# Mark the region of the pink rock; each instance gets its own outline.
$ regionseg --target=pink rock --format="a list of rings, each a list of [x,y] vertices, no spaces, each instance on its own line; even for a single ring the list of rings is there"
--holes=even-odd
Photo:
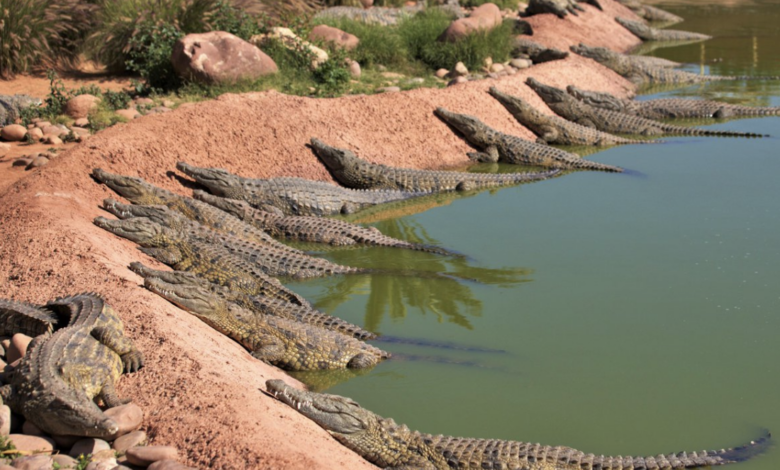
[[[43,126],[42,131],[44,136],[49,135],[58,136],[58,137],[64,134],[67,134],[67,131],[62,128],[58,126],[53,125],[49,125],[44,127]]]
[[[0,157],[2,157],[4,156],[10,151],[11,147],[9,144],[4,143],[0,143]]]
[[[57,136],[53,135],[48,135],[44,137],[44,143],[51,145],[61,145],[63,142],[61,138]]]
[[[101,99],[89,94],[83,94],[70,99],[66,105],[64,110],[65,114],[74,119],[85,118],[87,117],[89,112],[97,107]]]
[[[51,122],[43,120],[39,120],[35,123],[36,127],[37,127],[41,129],[45,129],[44,128],[52,125]]]
[[[360,78],[362,71],[359,62],[355,61],[351,59],[346,59],[350,62],[348,62],[348,66],[350,73],[350,75],[354,78]]]
[[[337,28],[325,25],[319,25],[313,28],[309,36],[310,41],[319,40],[332,43],[337,46],[349,50],[356,48],[359,43],[359,39],[353,35],[345,32]]]
[[[27,129],[23,126],[16,124],[11,124],[4,127],[0,130],[0,137],[7,141],[22,141],[25,137],[27,133]]]
[[[115,421],[119,425],[119,430],[115,436],[122,436],[135,430],[140,426],[143,419],[143,410],[137,405],[133,403],[130,403],[105,410],[105,415]]]
[[[76,459],[64,454],[57,454],[52,456],[53,461],[61,467],[59,468],[68,469],[75,468],[78,463]]]
[[[185,465],[179,462],[172,460],[162,460],[154,463],[149,466],[147,470],[191,470],[192,468]]]
[[[128,120],[132,120],[136,118],[141,116],[141,115],[136,109],[132,108],[127,108],[129,109],[124,109],[116,111],[116,114]]]
[[[11,412],[10,408],[6,405],[2,405],[0,408],[0,435],[4,436],[8,436],[10,434],[11,426]]]
[[[496,5],[491,3],[486,3],[476,8],[475,8],[470,16],[453,21],[450,25],[439,38],[440,41],[450,42],[454,42],[475,32],[481,30],[489,30],[503,23],[500,11]]]
[[[276,73],[278,68],[274,61],[255,46],[229,33],[220,31],[198,34],[190,34],[178,40],[174,45],[171,60],[174,68],[178,75],[185,79],[208,84],[233,83],[244,80],[254,80],[265,75]]]
[[[130,432],[118,438],[113,442],[112,446],[114,450],[120,453],[124,453],[128,449],[132,447],[138,446],[146,442],[147,438],[147,434],[143,431],[138,430]]]
[[[29,130],[28,129],[28,133],[34,141],[39,141],[43,136],[43,131],[39,128],[36,127]]]
[[[53,460],[51,456],[47,455],[33,455],[29,456],[25,456],[14,459],[12,468],[19,470],[49,470],[53,469]]]
[[[127,461],[134,465],[148,466],[155,462],[163,460],[178,460],[178,452],[176,448],[171,446],[142,446],[140,447],[133,447],[127,450],[126,455]]]
[[[87,127],[89,124],[89,120],[86,118],[78,118],[80,119],[76,119],[73,124],[78,127]]]
[[[38,436],[29,436],[21,434],[10,434],[8,437],[11,442],[15,445],[16,449],[26,451],[54,451],[55,443],[52,439]]]
[[[141,106],[150,105],[154,105],[154,101],[149,98],[144,97],[140,98],[136,98],[134,101],[137,105],[143,105]]]
[[[73,445],[68,453],[72,457],[77,458],[81,455],[96,454],[97,452],[110,449],[110,445],[105,441],[101,439],[89,438],[85,438],[79,440]]]
[[[18,333],[12,337],[10,346],[7,351],[6,356],[8,362],[12,363],[26,354],[29,343],[32,341],[32,338],[26,335]]]

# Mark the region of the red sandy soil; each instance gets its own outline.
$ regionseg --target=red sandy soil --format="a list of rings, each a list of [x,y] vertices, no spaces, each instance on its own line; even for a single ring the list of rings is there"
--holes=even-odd
[[[242,175],[264,177],[291,175],[330,181],[330,177],[304,144],[312,137],[352,149],[369,160],[400,166],[422,168],[464,165],[469,147],[431,113],[436,106],[473,114],[501,131],[532,138],[486,91],[490,85],[523,96],[544,110],[544,105],[523,83],[528,75],[557,86],[573,85],[625,95],[632,88],[626,81],[596,63],[576,56],[563,61],[541,64],[510,77],[472,82],[440,90],[426,89],[369,96],[351,96],[335,99],[314,99],[288,96],[275,92],[223,96],[215,101],[185,105],[170,113],[143,117],[101,132],[52,161],[48,166],[28,172],[11,167],[9,158],[0,164],[0,278],[4,287],[3,296],[36,302],[82,291],[101,292],[123,317],[128,333],[147,357],[145,368],[120,380],[119,392],[145,409],[144,427],[153,443],[177,446],[188,463],[201,468],[350,469],[375,468],[340,445],[314,423],[260,392],[266,379],[279,378],[298,384],[279,370],[251,358],[241,346],[141,287],[141,279],[127,269],[128,263],[138,260],[155,267],[161,266],[138,251],[132,243],[105,232],[92,224],[102,198],[116,195],[90,178],[91,168],[100,167],[111,172],[140,176],[153,183],[183,194],[189,192],[167,174],[180,159],[199,166],[222,167]],[[585,4],[586,13],[560,20],[551,15],[533,16],[534,40],[563,49],[579,41],[624,51],[639,42],[611,19],[614,15],[631,16],[630,12],[611,0],[603,0],[604,14]]]

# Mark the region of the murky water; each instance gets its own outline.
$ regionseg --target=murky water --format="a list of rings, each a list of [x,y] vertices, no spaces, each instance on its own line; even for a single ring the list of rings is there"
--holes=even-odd
[[[324,309],[396,340],[378,344],[399,356],[362,375],[324,378],[331,392],[352,397],[371,410],[427,432],[562,444],[598,454],[647,454],[738,445],[760,435],[764,428],[780,434],[780,190],[780,117],[719,122],[711,127],[773,134],[766,139],[667,138],[668,144],[611,148],[588,158],[634,170],[633,176],[583,171],[545,182],[458,198],[441,198],[374,224],[386,233],[415,241],[434,242],[470,256],[464,259],[390,249],[363,249],[326,252],[328,258],[348,264],[449,272],[448,278],[382,275],[333,278],[296,284],[292,287]],[[676,27],[722,36],[703,44],[656,50],[653,55],[703,65],[718,74],[780,74],[780,2],[700,3],[689,5],[657,4],[689,19]],[[732,82],[691,87],[664,94],[714,97],[758,105],[780,105],[780,82]],[[780,469],[780,448],[737,467],[758,470]]]

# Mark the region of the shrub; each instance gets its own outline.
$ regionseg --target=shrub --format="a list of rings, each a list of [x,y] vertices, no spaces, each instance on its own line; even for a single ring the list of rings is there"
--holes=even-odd
[[[420,55],[420,59],[434,69],[442,68],[451,69],[458,61],[462,62],[470,69],[477,69],[481,67],[487,57],[491,57],[494,62],[503,62],[509,59],[512,50],[513,26],[511,22],[506,21],[499,26],[488,31],[478,31],[452,43],[433,41],[423,46]]]
[[[75,49],[70,42],[66,41],[67,33],[75,31],[72,20],[72,15],[78,8],[78,0],[0,0],[0,77],[8,79],[21,72],[27,72],[36,67],[45,67],[50,66],[60,59],[68,59],[75,55]]]
[[[209,21],[211,29],[217,31],[225,31],[230,33],[245,40],[249,40],[252,36],[268,32],[268,19],[264,14],[258,17],[254,17],[224,1],[218,1],[215,10],[210,17]]]
[[[480,6],[486,3],[493,3],[501,9],[510,9],[514,10],[518,9],[519,4],[519,0],[465,0],[460,4],[465,7],[475,7]]]
[[[405,64],[411,56],[403,38],[398,34],[398,28],[384,26],[372,25],[353,20],[342,18],[338,19],[332,18],[323,18],[318,22],[335,27],[358,37],[360,41],[356,49],[349,53],[351,57],[362,65],[368,67],[379,64],[389,66],[399,66]]]
[[[171,61],[172,50],[176,41],[184,35],[177,27],[171,24],[160,22],[155,22],[147,20],[138,25],[126,44],[126,54],[127,58],[125,65],[128,70],[138,73],[144,80],[144,88],[148,91],[160,92],[177,89],[181,84],[181,80],[174,71]]]
[[[333,96],[343,93],[348,87],[351,76],[346,64],[346,54],[341,50],[336,50],[331,53],[328,60],[321,64],[312,74],[317,83],[320,94],[328,96]]]
[[[398,27],[398,31],[404,42],[411,56],[416,59],[421,59],[423,49],[430,44],[436,42],[438,38],[447,28],[451,23],[453,19],[451,15],[444,10],[436,9],[430,9],[419,13],[416,15],[400,22]]]

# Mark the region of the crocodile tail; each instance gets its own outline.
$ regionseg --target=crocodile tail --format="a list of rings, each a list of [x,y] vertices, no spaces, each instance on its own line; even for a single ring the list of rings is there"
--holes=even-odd
[[[625,170],[619,167],[600,163],[580,158],[581,159],[573,159],[569,163],[571,167],[575,169],[590,170],[621,173]]]
[[[662,128],[681,135],[698,136],[734,137],[743,137],[756,138],[767,137],[764,134],[748,132],[725,131],[704,129],[693,127],[671,126]]]
[[[780,80],[780,76],[729,76],[709,75],[705,75],[704,78],[708,80],[719,81],[729,81],[744,80],[748,81],[761,80],[769,80],[771,81]]]

